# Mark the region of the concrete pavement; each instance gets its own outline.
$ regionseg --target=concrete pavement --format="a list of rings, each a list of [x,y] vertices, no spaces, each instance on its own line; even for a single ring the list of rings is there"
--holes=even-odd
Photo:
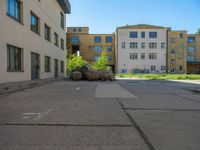
[[[61,81],[35,88],[22,91],[15,93],[0,96],[0,150],[53,150],[57,149],[70,150],[164,150],[200,150],[200,94],[194,91],[199,88],[198,84],[181,83],[173,81],[125,80],[119,80],[112,82],[88,82],[84,81],[80,82]]]

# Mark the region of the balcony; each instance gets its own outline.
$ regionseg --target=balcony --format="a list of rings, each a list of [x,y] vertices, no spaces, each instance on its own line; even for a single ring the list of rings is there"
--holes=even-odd
[[[69,13],[67,14],[71,13],[71,6],[68,0],[57,0],[57,1],[63,10],[66,14]]]

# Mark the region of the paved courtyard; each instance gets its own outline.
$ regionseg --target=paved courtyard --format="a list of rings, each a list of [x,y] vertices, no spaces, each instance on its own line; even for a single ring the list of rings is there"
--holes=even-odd
[[[133,80],[118,80],[113,82],[88,82],[84,81],[80,82],[64,81],[60,81],[40,87],[30,89],[10,94],[0,96],[0,150],[200,150],[200,92],[198,92],[200,85],[195,84],[165,81]]]

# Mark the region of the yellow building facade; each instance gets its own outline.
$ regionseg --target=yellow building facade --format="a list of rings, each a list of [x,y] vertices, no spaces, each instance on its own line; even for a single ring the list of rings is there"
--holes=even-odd
[[[87,27],[68,27],[67,30],[67,46],[69,55],[79,53],[83,58],[85,60],[90,63],[93,63],[97,61],[100,56],[102,51],[106,49],[108,61],[109,62],[109,66],[111,66],[113,71],[114,71],[115,65],[115,38],[114,34],[89,34],[89,28]]]
[[[187,71],[187,32],[185,31],[171,31],[169,28],[167,35],[168,36],[167,41],[168,45],[167,52],[167,72],[170,73],[186,73]]]

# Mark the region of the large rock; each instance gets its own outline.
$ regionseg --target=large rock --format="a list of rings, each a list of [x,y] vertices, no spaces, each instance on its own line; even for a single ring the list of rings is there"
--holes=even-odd
[[[82,75],[80,71],[73,71],[75,72],[71,73],[70,78],[73,80],[77,80],[75,81],[80,80],[82,79]]]
[[[107,80],[112,81],[115,79],[115,75],[111,72],[101,72],[100,75],[100,80],[105,81]]]
[[[86,79],[90,81],[95,81],[100,80],[100,75],[99,71],[93,70],[88,70],[85,75],[86,75]]]

